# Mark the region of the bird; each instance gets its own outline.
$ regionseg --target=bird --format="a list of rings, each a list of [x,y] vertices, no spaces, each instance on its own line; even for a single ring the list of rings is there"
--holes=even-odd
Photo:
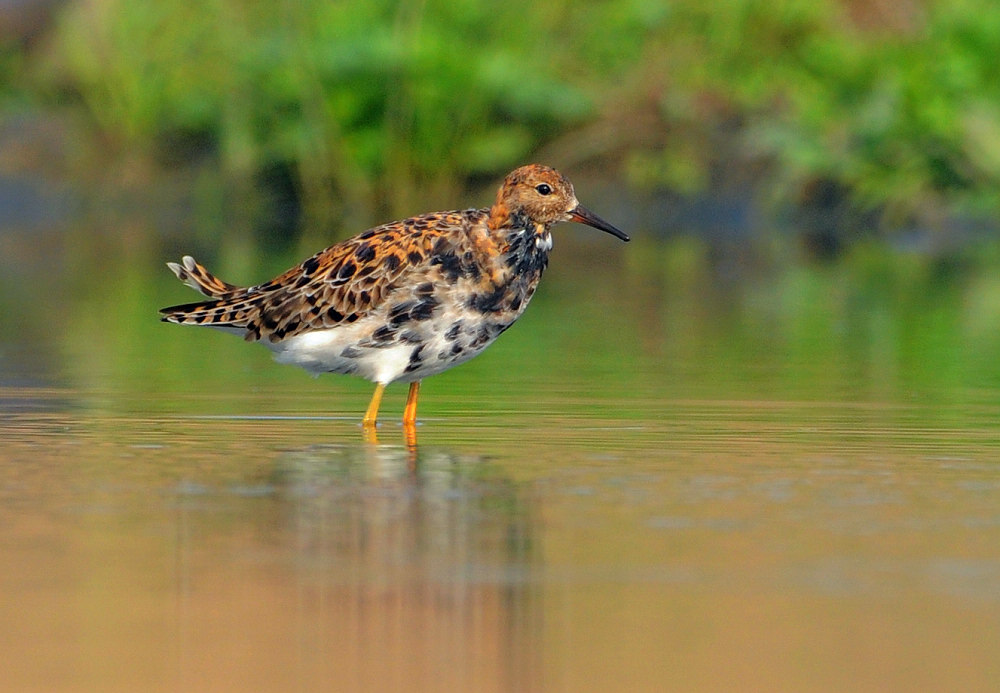
[[[374,431],[385,386],[395,382],[410,383],[402,421],[405,427],[415,426],[420,381],[458,365],[478,355],[521,316],[537,288],[553,246],[551,227],[560,222],[577,221],[628,242],[630,236],[579,204],[570,180],[553,168],[537,163],[519,167],[505,177],[491,207],[429,213],[377,226],[322,250],[268,282],[244,288],[218,279],[190,256],[166,264],[184,284],[202,293],[208,300],[162,308],[162,322],[207,326],[242,336],[247,342],[259,342],[271,350],[277,362],[299,366],[312,374],[335,373],[360,376],[376,384],[361,425]]]

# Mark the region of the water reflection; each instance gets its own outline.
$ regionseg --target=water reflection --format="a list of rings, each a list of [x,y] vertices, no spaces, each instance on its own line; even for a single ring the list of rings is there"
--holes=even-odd
[[[644,403],[645,414],[620,421],[620,408],[606,401],[608,416],[526,414],[427,420],[416,447],[392,424],[379,429],[386,443],[365,443],[357,419],[271,415],[110,415],[57,404],[85,401],[79,393],[50,393],[45,405],[23,407],[31,392],[19,391],[0,421],[0,644],[8,658],[3,681],[12,690],[596,690],[851,690],[858,674],[873,682],[869,690],[939,689],[960,681],[962,690],[990,690],[1000,629],[997,409],[782,403],[756,401]],[[218,400],[204,396],[200,408],[217,408]]]
[[[347,443],[309,445],[280,453],[259,477],[229,487],[228,492],[247,500],[247,511],[237,521],[253,523],[266,539],[263,555],[260,542],[229,546],[230,560],[257,567],[263,616],[269,624],[286,621],[295,643],[295,676],[309,689],[333,676],[343,677],[351,689],[529,690],[537,687],[540,596],[529,577],[537,560],[532,511],[513,484],[483,458],[442,448]],[[204,642],[201,624],[211,591],[203,587],[219,567],[203,556],[199,527],[217,508],[205,504],[205,491],[187,484],[176,489],[182,538],[177,547],[178,597],[185,615],[185,672],[209,665],[202,656],[215,649]],[[289,611],[273,612],[274,596],[295,596]],[[250,510],[255,504],[269,507],[263,517]],[[241,589],[247,589],[247,575],[240,576]]]

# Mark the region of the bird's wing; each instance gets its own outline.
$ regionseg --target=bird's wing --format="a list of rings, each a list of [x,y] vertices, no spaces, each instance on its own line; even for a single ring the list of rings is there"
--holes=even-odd
[[[266,283],[224,295],[216,300],[168,307],[161,310],[163,320],[175,323],[242,329],[248,341],[267,339],[274,342],[305,331],[330,328],[355,322],[379,308],[402,284],[412,282],[411,273],[418,273],[455,255],[453,246],[461,243],[465,231],[484,210],[468,210],[424,215],[380,226],[325,249]]]

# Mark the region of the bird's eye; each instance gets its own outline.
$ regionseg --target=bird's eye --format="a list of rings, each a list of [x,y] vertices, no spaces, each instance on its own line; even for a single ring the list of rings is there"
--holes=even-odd
[[[535,187],[536,191],[541,195],[545,196],[551,194],[552,190],[548,184],[542,183]]]

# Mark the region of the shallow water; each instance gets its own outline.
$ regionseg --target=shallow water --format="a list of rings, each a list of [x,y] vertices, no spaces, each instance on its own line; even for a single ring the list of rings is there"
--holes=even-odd
[[[992,274],[939,278],[876,270],[804,270],[728,287],[716,276],[648,270],[677,263],[676,254],[655,248],[611,262],[587,243],[556,255],[539,296],[520,323],[476,361],[424,383],[416,441],[398,425],[405,388],[389,389],[377,441],[365,441],[358,423],[371,388],[345,377],[313,380],[227,335],[157,324],[155,308],[190,296],[149,258],[111,290],[85,280],[40,301],[67,301],[57,327],[12,302],[7,316],[24,327],[4,338],[0,374],[0,644],[8,690],[474,690],[478,691],[737,690],[995,690],[1000,684],[1000,349],[990,322],[1000,309]]]

